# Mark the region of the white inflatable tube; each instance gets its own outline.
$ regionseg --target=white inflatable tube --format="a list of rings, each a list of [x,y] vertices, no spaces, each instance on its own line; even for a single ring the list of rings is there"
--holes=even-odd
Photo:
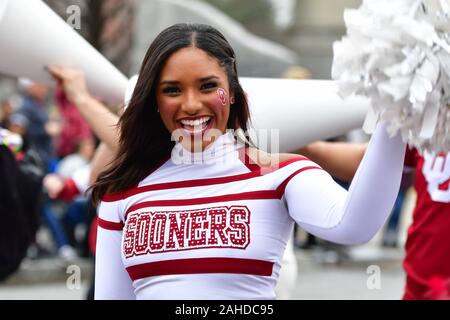
[[[253,126],[256,130],[266,129],[273,130],[273,135],[279,129],[279,150],[270,142],[266,149],[263,142],[260,148],[275,152],[289,152],[314,141],[336,137],[344,134],[354,129],[361,128],[370,105],[367,99],[359,97],[352,97],[344,100],[337,93],[337,86],[335,82],[330,80],[306,80],[259,78],[240,78],[241,83],[248,96]]]
[[[126,77],[43,2],[39,0],[0,0],[0,72],[17,77],[26,77],[36,82],[52,85],[54,81],[44,69],[45,66],[52,65],[72,66],[81,69],[85,73],[88,87],[91,93],[99,98],[112,103],[122,103],[127,81]]]

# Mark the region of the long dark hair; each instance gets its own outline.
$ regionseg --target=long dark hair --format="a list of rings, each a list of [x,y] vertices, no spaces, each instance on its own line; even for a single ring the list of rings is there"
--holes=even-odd
[[[150,46],[143,61],[136,86],[128,107],[119,120],[120,135],[118,152],[109,169],[100,174],[92,189],[92,197],[95,204],[107,193],[124,191],[135,186],[148,175],[149,171],[157,165],[173,148],[174,143],[171,139],[171,135],[164,125],[157,111],[156,88],[158,83],[161,70],[166,60],[177,50],[188,47],[195,47],[201,49],[211,56],[216,58],[227,74],[231,93],[234,95],[235,101],[231,108],[227,125],[227,129],[241,129],[246,132],[250,117],[247,100],[238,79],[236,64],[236,57],[233,49],[223,35],[213,27],[202,24],[189,24],[184,23],[171,26],[161,32],[155,39]]]

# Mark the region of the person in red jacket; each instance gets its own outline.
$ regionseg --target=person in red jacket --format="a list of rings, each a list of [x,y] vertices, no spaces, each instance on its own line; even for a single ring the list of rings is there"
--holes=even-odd
[[[450,299],[450,243],[449,239],[450,225],[450,153],[443,153],[433,154],[426,152],[422,155],[415,149],[408,148],[405,157],[405,170],[415,170],[415,179],[414,186],[417,196],[412,223],[409,228],[405,248],[406,253],[403,264],[406,274],[406,282],[403,299]],[[360,144],[324,142],[320,141],[309,145],[298,151],[320,165],[332,175],[350,180],[364,154],[366,146]]]
[[[407,276],[405,290],[403,299],[450,299],[450,243],[449,239],[450,231],[450,153],[431,154],[426,152],[422,155],[414,149],[406,153],[405,165],[415,169],[415,189],[417,193],[417,199],[413,217],[413,222],[409,229],[405,248],[406,254],[403,264]]]

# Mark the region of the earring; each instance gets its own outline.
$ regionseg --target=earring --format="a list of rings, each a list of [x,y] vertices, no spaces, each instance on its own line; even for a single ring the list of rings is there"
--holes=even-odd
[[[158,112],[156,113],[160,113],[160,111],[158,107],[156,111]]]
[[[234,97],[231,97],[230,99],[230,103],[231,105],[235,103],[235,101]]]

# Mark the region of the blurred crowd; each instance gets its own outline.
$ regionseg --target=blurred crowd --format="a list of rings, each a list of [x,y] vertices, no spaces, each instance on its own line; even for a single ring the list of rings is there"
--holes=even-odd
[[[39,180],[39,195],[32,199],[19,191],[19,202],[35,202],[37,213],[33,217],[31,212],[24,212],[25,217],[38,225],[25,253],[29,259],[37,259],[45,257],[56,257],[68,263],[72,262],[78,257],[90,257],[91,253],[88,244],[89,229],[95,213],[89,209],[89,201],[77,185],[77,177],[85,173],[94,154],[98,141],[74,105],[69,102],[62,91],[52,90],[46,86],[26,79],[18,79],[16,92],[8,97],[0,97],[0,126],[2,130],[2,145],[7,148],[17,161],[19,172],[23,171],[24,165],[31,166],[42,174],[35,175]],[[11,185],[5,187],[13,191],[19,181],[11,181]],[[1,212],[3,217],[8,212]],[[24,179],[30,176],[25,174]]]

